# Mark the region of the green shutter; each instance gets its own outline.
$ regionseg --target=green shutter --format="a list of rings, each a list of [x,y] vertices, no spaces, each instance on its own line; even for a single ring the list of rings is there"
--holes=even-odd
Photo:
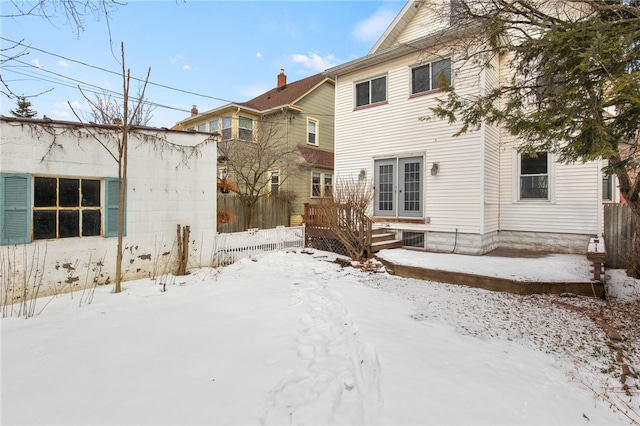
[[[0,173],[0,244],[4,245],[11,244],[22,244],[30,242],[30,176],[27,174],[16,174]]]
[[[118,234],[118,212],[119,190],[119,183],[117,178],[106,178],[105,181],[105,237],[116,237]],[[123,235],[126,235],[126,209],[125,211],[123,229]],[[126,205],[126,196],[125,198],[125,207]]]

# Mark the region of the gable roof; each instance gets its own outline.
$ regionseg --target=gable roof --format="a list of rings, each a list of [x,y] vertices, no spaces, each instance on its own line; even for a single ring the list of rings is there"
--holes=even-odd
[[[373,54],[379,51],[385,50],[394,45],[398,37],[414,17],[420,8],[425,2],[424,0],[409,0],[388,27],[369,52],[369,54]]]
[[[262,112],[266,112],[283,107],[289,107],[297,102],[318,86],[328,80],[322,72],[318,74],[290,83],[278,88],[274,88],[246,102],[237,104],[243,107]]]

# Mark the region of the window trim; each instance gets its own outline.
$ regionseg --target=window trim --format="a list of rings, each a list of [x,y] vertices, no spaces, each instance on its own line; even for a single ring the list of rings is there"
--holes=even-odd
[[[312,170],[310,176],[310,198],[315,199],[326,198],[331,196],[327,194],[328,190],[326,183],[326,178],[330,175],[331,181],[329,188],[332,192],[333,188],[333,180],[334,172],[330,171]],[[314,175],[318,175],[319,177],[318,189],[319,195],[314,195]]]
[[[233,117],[230,115],[226,116],[221,117],[221,136],[223,141],[230,140],[234,139],[233,138]],[[228,120],[229,126],[230,127],[224,127],[225,123],[225,120]],[[228,130],[228,137],[225,138],[225,130]]]
[[[281,184],[280,181],[280,170],[270,170],[269,173],[269,194],[273,194],[273,196],[278,196]],[[274,186],[273,177],[277,177],[277,181],[275,195],[274,192]]]
[[[236,137],[240,140],[253,142],[255,139],[255,126],[254,124],[255,120],[251,117],[246,116],[242,115],[238,115],[238,137]],[[248,131],[250,130],[251,134],[251,135],[250,139],[245,139],[241,137],[241,130]],[[249,129],[240,126],[243,119],[245,120],[249,120],[251,124],[251,128]]]
[[[383,74],[367,79],[360,80],[354,82],[353,99],[354,105],[354,109],[362,109],[374,106],[386,104],[388,103],[388,74]],[[373,81],[378,80],[384,78],[384,85],[385,89],[384,100],[372,102],[372,93],[371,86]],[[358,105],[358,87],[363,84],[369,84],[368,97],[368,102],[365,104]]]

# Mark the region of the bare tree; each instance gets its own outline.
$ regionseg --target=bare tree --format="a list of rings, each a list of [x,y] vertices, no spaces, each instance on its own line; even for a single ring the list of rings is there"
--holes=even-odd
[[[270,175],[271,171],[278,171],[280,186],[288,179],[300,173],[305,163],[297,145],[289,143],[286,131],[289,118],[285,112],[266,116],[259,120],[257,127],[254,131],[254,141],[248,141],[237,139],[221,142],[218,147],[219,153],[219,162],[226,167],[227,173],[226,179],[231,180],[236,185],[227,185],[228,189],[238,195],[246,207],[244,221],[246,229],[253,228],[252,215],[255,206],[259,199],[269,195]]]
[[[124,122],[124,104],[109,94],[95,94],[95,99],[91,100],[87,99],[91,111],[87,115],[87,120],[97,124],[111,124]],[[129,121],[131,125],[138,126],[147,126],[153,117],[152,113],[155,109],[155,106],[146,100],[141,87],[139,87],[136,96],[129,98],[130,105],[128,109],[136,112],[136,116],[131,116]],[[135,108],[136,104],[140,104],[141,108]]]
[[[370,208],[375,196],[375,192],[371,182],[364,179],[356,179],[352,177],[338,179],[334,187],[332,196],[321,200],[318,209],[321,222],[330,229],[345,249],[347,255],[354,260],[362,260],[371,246],[370,236],[371,222],[368,216]]]

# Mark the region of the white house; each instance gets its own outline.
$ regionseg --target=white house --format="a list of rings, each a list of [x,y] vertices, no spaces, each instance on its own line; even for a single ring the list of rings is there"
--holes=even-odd
[[[534,158],[517,153],[518,141],[494,126],[484,125],[478,130],[454,137],[459,128],[439,119],[421,120],[437,104],[439,76],[443,76],[462,95],[473,95],[496,86],[507,68],[506,59],[496,60],[493,67],[480,69],[470,61],[463,61],[455,53],[456,33],[439,31],[450,22],[433,13],[433,2],[410,0],[367,55],[327,70],[325,74],[336,82],[335,135],[335,168],[336,180],[359,176],[372,180],[376,193],[372,216],[377,226],[394,230],[405,245],[435,251],[482,254],[498,248],[515,248],[585,253],[590,236],[601,235],[603,216],[601,163],[569,164],[557,163],[551,153],[542,153]]]
[[[86,127],[79,123],[1,117],[0,170],[0,303],[14,303],[25,298],[91,288],[94,282],[101,284],[114,282],[117,239],[118,183],[118,165],[107,149],[117,153],[116,142],[121,133],[118,126],[93,125]],[[213,254],[216,230],[216,142],[213,134],[141,127],[130,133],[129,141],[124,243],[123,280],[157,276],[176,271],[177,225],[190,227],[189,267],[210,266]]]

